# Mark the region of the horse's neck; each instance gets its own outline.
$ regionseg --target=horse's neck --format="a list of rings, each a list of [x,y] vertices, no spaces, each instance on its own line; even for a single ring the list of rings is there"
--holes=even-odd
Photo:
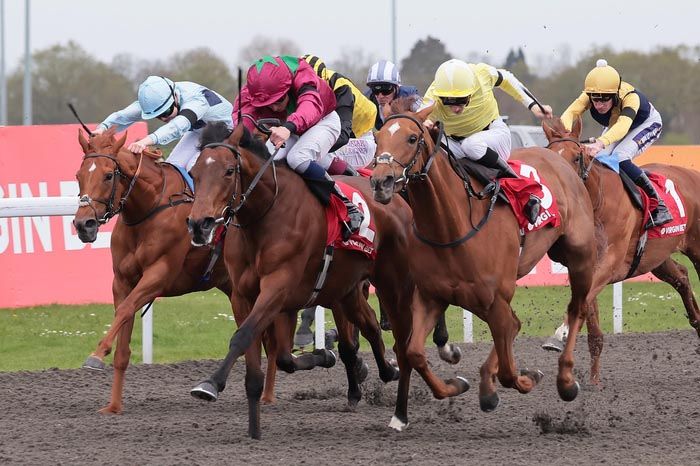
[[[297,192],[296,188],[290,190],[293,184],[304,184],[300,177],[289,170],[273,167],[274,162],[266,168],[264,173],[246,199],[244,205],[237,213],[237,223],[244,225],[250,225],[249,232],[261,228],[266,228],[265,222],[279,217],[281,211],[290,209],[294,210],[294,205],[299,202],[303,202],[299,196],[288,192]],[[265,162],[256,156],[244,154],[241,166],[241,184],[237,189],[237,195],[240,201],[240,195],[247,191]],[[276,182],[274,176],[273,169],[276,173]],[[234,208],[238,205],[236,201]]]
[[[458,235],[463,235],[469,225],[468,219],[473,209],[479,210],[480,201],[471,202],[471,207],[467,205],[468,201],[463,182],[454,172],[444,154],[439,153],[435,157],[425,180],[409,182],[409,194],[416,224],[423,234],[428,235],[433,232],[429,239],[445,242],[455,239]]]
[[[151,209],[155,207],[158,202],[162,203],[161,197],[167,200],[169,193],[163,193],[163,188],[167,186],[169,191],[176,187],[176,183],[172,183],[171,186],[164,185],[166,175],[163,169],[151,159],[144,155],[140,165],[137,158],[136,161],[130,160],[126,163],[119,165],[128,173],[124,173],[129,179],[123,179],[124,190],[122,196],[127,195],[126,201],[123,207],[121,215],[126,223],[137,221],[145,217]],[[132,180],[134,180],[133,186],[131,186]]]

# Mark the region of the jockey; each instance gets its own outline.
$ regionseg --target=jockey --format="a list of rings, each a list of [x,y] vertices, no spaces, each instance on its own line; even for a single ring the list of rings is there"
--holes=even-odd
[[[552,115],[551,107],[544,105],[542,111],[526,89],[509,71],[495,68],[484,63],[472,64],[456,59],[451,59],[440,65],[435,73],[435,79],[426,93],[425,100],[437,102],[425,126],[432,126],[432,120],[443,122],[448,146],[457,159],[465,157],[487,167],[499,169],[501,173],[509,177],[519,178],[507,163],[511,149],[511,136],[508,127],[500,116],[493,90],[497,86],[528,108],[539,118]],[[533,225],[538,217],[540,200],[532,195],[525,208],[525,214]]]
[[[401,84],[401,79],[399,71],[395,64],[386,60],[382,60],[372,65],[369,70],[366,83],[369,89],[364,93],[377,108],[377,114],[375,122],[375,129],[379,130],[383,124],[385,117],[383,113],[383,109],[385,105],[390,105],[393,100],[397,98],[415,96],[416,102],[413,111],[417,110],[420,105],[420,98],[417,88],[413,86],[405,86]]]
[[[603,134],[592,143],[584,145],[584,151],[591,156],[615,155],[619,164],[619,168],[624,172],[650,197],[658,201],[658,207],[651,213],[651,217],[645,228],[662,225],[674,220],[668,209],[644,171],[631,161],[658,139],[662,130],[662,120],[659,113],[645,96],[628,83],[621,80],[619,73],[604,60],[600,59],[593,70],[589,72],[585,79],[583,92],[566,110],[560,118],[567,130],[571,129],[574,120],[589,109],[594,120],[604,126]]]
[[[341,134],[327,156],[331,160],[328,172],[332,175],[340,174],[357,175],[356,169],[366,167],[375,155],[376,147],[372,129],[377,116],[377,109],[347,77],[326,67],[325,63],[318,57],[311,55],[304,55],[303,59],[307,61],[321,79],[325,80],[333,90],[336,97],[336,112],[340,118],[341,124]]]
[[[199,154],[198,146],[201,131],[207,122],[224,121],[231,129],[233,125],[231,116],[232,104],[219,94],[199,84],[184,81],[176,82],[162,76],[149,76],[138,88],[138,100],[125,108],[109,115],[97,128],[93,133],[100,134],[115,124],[120,132],[137,121],[155,119],[156,118],[166,123],[144,138],[130,144],[128,148],[133,153],[141,153],[147,146],[167,144],[173,140],[180,139],[166,161],[187,171],[193,166]]]
[[[349,221],[343,234],[345,239],[358,230],[363,219],[361,211],[341,191],[327,172],[331,161],[326,156],[341,134],[341,122],[336,110],[336,98],[328,83],[318,77],[311,66],[303,59],[291,56],[263,56],[248,69],[246,84],[243,88],[234,108],[233,118],[237,119],[238,105],[244,114],[250,114],[254,119],[277,118],[285,122],[280,126],[273,127],[268,143],[278,150],[276,160],[285,158],[288,166],[306,179],[332,183],[334,192],[346,205]],[[243,123],[252,131],[254,126],[247,118]]]

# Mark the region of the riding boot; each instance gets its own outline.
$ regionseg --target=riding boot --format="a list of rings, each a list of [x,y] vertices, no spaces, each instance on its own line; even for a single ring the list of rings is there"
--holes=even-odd
[[[327,171],[331,175],[357,176],[360,176],[358,172],[349,164],[344,160],[336,156],[331,163]]]
[[[343,240],[347,241],[353,233],[356,233],[359,229],[364,217],[362,213],[354,203],[349,200],[338,186],[337,184],[334,184],[334,192],[336,196],[338,196],[345,205],[347,209],[348,217],[349,217],[348,222],[343,222],[344,226],[342,234]],[[328,179],[332,180],[331,176],[327,175]]]
[[[660,226],[670,222],[674,219],[672,216],[664,202],[660,197],[651,181],[649,179],[645,172],[641,172],[643,173],[635,179],[635,184],[642,188],[649,197],[655,199],[658,203],[657,208],[651,213],[650,218],[645,227],[645,229],[649,229],[653,227]]]
[[[529,200],[528,200],[523,209],[523,212],[530,224],[535,225],[537,221],[540,212],[541,204],[541,199],[533,194],[530,194]]]
[[[354,168],[350,165],[348,164],[342,174],[342,175],[349,176],[360,176],[359,172]]]
[[[486,167],[498,170],[497,178],[518,178],[518,176],[507,163],[506,161],[501,158],[495,150],[487,147],[485,155],[476,161],[480,164]]]

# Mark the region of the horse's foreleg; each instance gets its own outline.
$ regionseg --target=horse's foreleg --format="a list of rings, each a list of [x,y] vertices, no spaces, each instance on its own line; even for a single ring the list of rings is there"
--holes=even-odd
[[[509,388],[514,388],[521,393],[529,393],[542,377],[541,371],[522,370],[522,375],[518,375],[513,352],[513,343],[521,325],[519,320],[512,310],[508,301],[502,296],[497,294],[490,309],[487,322],[489,326],[498,358],[498,379],[502,386]]]
[[[256,338],[250,346],[245,351],[246,370],[245,381],[245,388],[248,405],[248,414],[249,418],[248,427],[248,436],[259,441],[261,437],[260,414],[260,400],[264,384],[264,375],[261,369],[261,343],[260,338]]]
[[[121,414],[123,407],[123,392],[125,373],[129,364],[131,352],[130,348],[130,344],[135,318],[132,316],[124,325],[119,333],[113,364],[114,370],[110,401],[108,405],[98,411],[103,414]]]
[[[656,277],[669,284],[679,293],[683,302],[690,325],[700,334],[700,311],[691,288],[687,268],[669,257],[660,265],[651,271]]]
[[[266,374],[264,388],[261,401],[266,404],[271,404],[275,402],[274,390],[275,386],[277,367],[276,361],[279,351],[273,328],[268,328],[263,334],[262,338],[267,358]]]
[[[366,378],[368,371],[367,365],[363,362],[362,358],[357,355],[359,348],[359,342],[355,336],[355,328],[347,318],[347,310],[340,301],[333,305],[332,310],[338,333],[338,349],[339,355],[345,367],[348,386],[347,398],[348,402],[347,407],[351,410],[355,409],[361,398],[361,391],[359,385]]]
[[[168,270],[172,269],[170,264],[162,260],[145,270],[141,278],[133,289],[120,304],[116,307],[114,318],[106,335],[99,343],[95,351],[91,357],[102,361],[105,356],[111,353],[114,340],[128,320],[133,318],[136,312],[141,308],[162,294],[164,283]],[[93,366],[89,358],[85,365]]]
[[[424,296],[416,289],[412,305],[412,330],[407,347],[407,356],[410,366],[417,371],[431,389],[435,398],[441,399],[458,395],[469,389],[469,383],[465,378],[459,377],[445,381],[438,378],[429,367],[425,352],[425,342],[428,335],[433,329],[440,314],[445,312],[447,304]]]
[[[255,339],[259,338],[265,329],[269,327],[277,316],[287,295],[286,289],[277,287],[271,288],[261,288],[261,291],[250,312],[241,311],[244,319],[230,340],[228,353],[210,378],[200,383],[190,391],[192,396],[208,401],[215,401],[218,397],[219,392],[224,390],[228,376],[238,358],[245,353]],[[249,305],[246,300],[239,296],[234,291],[231,301],[234,309],[240,308],[247,309]]]
[[[461,359],[461,349],[456,345],[448,342],[449,336],[446,321],[446,314],[442,313],[439,317],[433,332],[433,341],[437,348],[439,356],[442,360],[451,364],[457,364]]]

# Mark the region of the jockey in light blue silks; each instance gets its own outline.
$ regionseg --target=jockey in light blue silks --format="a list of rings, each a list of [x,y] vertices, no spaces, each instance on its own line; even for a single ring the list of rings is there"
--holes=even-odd
[[[125,108],[109,115],[93,133],[100,134],[109,128],[116,125],[120,131],[138,121],[156,118],[167,123],[142,139],[131,143],[128,149],[134,153],[141,153],[148,145],[164,145],[176,139],[180,139],[168,158],[168,162],[187,171],[193,166],[199,154],[198,145],[201,131],[207,122],[224,121],[232,129],[232,104],[221,95],[201,85],[187,81],[175,82],[162,76],[149,76],[139,87],[137,100]]]

